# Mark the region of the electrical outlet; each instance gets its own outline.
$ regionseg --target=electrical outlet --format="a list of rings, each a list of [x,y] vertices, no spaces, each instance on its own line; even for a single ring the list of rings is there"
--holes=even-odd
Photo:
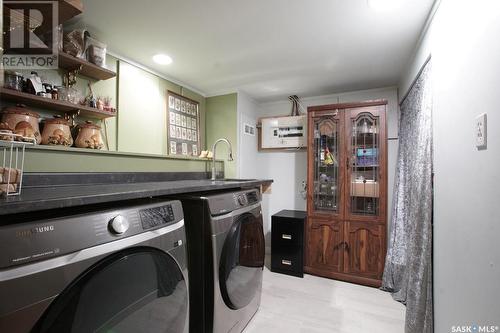
[[[475,124],[476,148],[480,149],[486,149],[487,145],[487,117],[486,113],[484,113],[476,117]]]

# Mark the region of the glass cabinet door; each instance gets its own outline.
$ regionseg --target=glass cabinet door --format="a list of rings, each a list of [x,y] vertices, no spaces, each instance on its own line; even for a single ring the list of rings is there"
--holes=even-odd
[[[313,139],[312,174],[313,180],[311,184],[313,186],[312,193],[312,209],[319,213],[340,214],[340,195],[341,191],[340,186],[341,147],[340,142],[340,120],[338,112],[333,112],[329,115],[313,118]]]
[[[349,215],[372,216],[379,216],[380,212],[380,162],[381,150],[380,135],[381,127],[378,112],[357,112],[353,109],[346,121],[346,127],[348,127],[349,138],[348,162],[348,189],[349,193],[347,206]]]

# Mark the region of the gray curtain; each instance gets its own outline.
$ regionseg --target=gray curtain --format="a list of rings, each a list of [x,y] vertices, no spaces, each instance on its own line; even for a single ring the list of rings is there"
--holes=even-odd
[[[432,94],[430,78],[431,66],[430,60],[423,68],[410,91],[401,106],[401,113],[399,135],[399,146],[390,237],[383,278],[382,289],[391,292],[394,299],[406,304],[405,333],[422,333],[433,332],[432,265],[432,165],[433,158],[432,145]]]

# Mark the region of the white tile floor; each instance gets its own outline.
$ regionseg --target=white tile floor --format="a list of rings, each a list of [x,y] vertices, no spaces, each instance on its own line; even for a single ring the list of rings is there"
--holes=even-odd
[[[270,272],[268,268],[265,268],[261,304],[260,308],[243,333],[293,333],[297,332],[306,333],[400,333],[404,332],[404,319],[405,307],[399,303],[392,300],[391,295],[377,289],[309,275],[305,275],[303,279]]]

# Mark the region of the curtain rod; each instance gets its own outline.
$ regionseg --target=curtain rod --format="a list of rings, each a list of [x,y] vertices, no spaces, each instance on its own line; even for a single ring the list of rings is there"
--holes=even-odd
[[[424,69],[428,63],[431,59],[431,54],[429,54],[429,55],[425,61],[422,65],[414,79],[411,84],[407,90],[407,91],[399,104],[400,107],[404,102],[410,93],[412,89],[418,80]]]

